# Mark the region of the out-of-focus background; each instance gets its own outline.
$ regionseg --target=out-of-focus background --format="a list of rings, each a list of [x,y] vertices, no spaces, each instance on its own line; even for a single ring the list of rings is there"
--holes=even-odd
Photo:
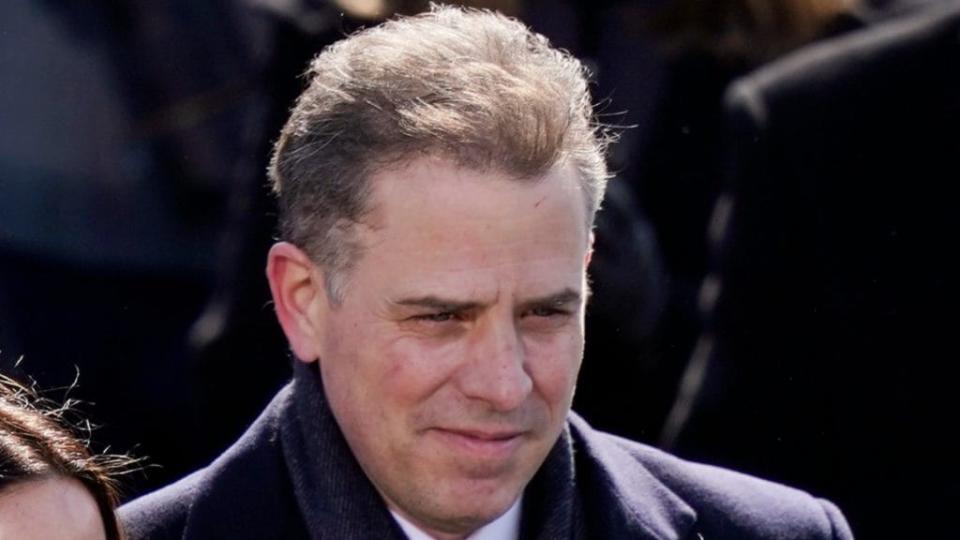
[[[596,426],[688,457],[783,481],[831,499],[843,508],[860,538],[950,536],[949,512],[958,502],[956,381],[958,308],[957,214],[952,187],[960,176],[960,3],[955,1],[759,0],[493,0],[464,3],[496,9],[520,19],[587,62],[601,121],[624,128],[610,158],[615,174],[598,225],[586,354],[574,407]],[[304,80],[300,75],[313,55],[347,34],[393,15],[426,10],[427,2],[400,0],[222,0],[192,1],[14,0],[0,3],[0,372],[34,380],[49,395],[84,400],[96,423],[95,445],[147,457],[152,466],[126,481],[128,498],[155,488],[207,463],[237,437],[290,374],[290,357],[272,312],[262,271],[276,216],[264,173],[271,144]]]

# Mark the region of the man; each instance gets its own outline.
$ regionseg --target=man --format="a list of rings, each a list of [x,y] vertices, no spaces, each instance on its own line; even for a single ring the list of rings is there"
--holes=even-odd
[[[283,241],[271,249],[266,267],[277,315],[297,359],[294,381],[279,394],[241,440],[207,468],[123,508],[121,516],[132,538],[688,538],[850,538],[845,522],[835,506],[791,489],[710,467],[686,463],[647,447],[596,432],[569,410],[583,348],[583,321],[592,223],[608,176],[603,157],[604,135],[593,122],[582,65],[518,23],[490,13],[436,7],[432,12],[361,32],[329,48],[312,63],[310,87],[301,95],[277,144],[270,172],[280,203]]]

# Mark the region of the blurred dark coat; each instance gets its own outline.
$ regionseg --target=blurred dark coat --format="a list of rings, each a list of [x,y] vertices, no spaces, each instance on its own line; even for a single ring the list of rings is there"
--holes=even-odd
[[[312,366],[298,365],[294,382],[283,389],[245,435],[213,464],[175,484],[121,507],[120,516],[131,539],[196,538],[404,538],[403,534],[348,448],[324,397],[318,371]],[[841,514],[832,504],[798,491],[722,469],[684,462],[655,449],[595,431],[572,413],[566,430],[526,490],[521,528],[522,538],[641,538],[646,539],[699,538],[740,540],[777,538],[848,539],[852,537]]]
[[[946,437],[957,411],[955,329],[960,298],[960,265],[954,253],[960,220],[955,197],[960,142],[960,2],[950,1],[807,49],[737,82],[729,94],[729,113],[733,121],[728,192],[716,215],[715,304],[709,314],[711,355],[704,385],[673,450],[689,457],[717,462],[828,494],[846,510],[854,529],[865,537],[934,537],[947,533],[945,522],[915,519],[921,515],[948,515],[957,504],[956,443]]]

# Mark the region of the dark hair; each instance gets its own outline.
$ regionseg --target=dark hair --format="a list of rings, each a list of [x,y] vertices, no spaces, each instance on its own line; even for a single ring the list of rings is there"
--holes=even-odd
[[[856,0],[717,0],[706,2],[702,0],[671,0],[648,21],[650,26],[670,48],[682,50],[696,50],[709,53],[726,62],[756,65],[770,60],[815,39],[829,29],[839,16],[852,12]]]
[[[123,539],[114,511],[119,501],[118,488],[112,475],[129,471],[132,460],[123,456],[92,454],[85,442],[75,436],[67,426],[65,415],[69,412],[67,407],[57,407],[49,400],[39,397],[36,392],[0,374],[0,493],[15,483],[43,478],[63,477],[77,480],[85,486],[97,504],[108,540]]]
[[[423,156],[436,156],[477,171],[502,171],[519,180],[537,178],[562,162],[570,164],[578,173],[590,224],[602,198],[608,174],[604,156],[609,134],[594,121],[586,70],[576,58],[550,46],[548,40],[517,21],[489,11],[433,5],[430,12],[394,20],[360,32],[326,49],[311,64],[309,86],[300,96],[276,144],[269,173],[279,199],[281,236],[301,248],[326,271],[327,288],[335,300],[341,297],[343,278],[362,251],[353,229],[369,209],[370,176],[391,166],[404,164]]]

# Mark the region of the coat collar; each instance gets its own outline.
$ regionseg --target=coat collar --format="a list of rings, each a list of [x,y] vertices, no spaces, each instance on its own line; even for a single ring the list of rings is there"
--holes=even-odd
[[[302,365],[296,368],[293,395],[293,420],[280,422],[284,456],[299,506],[312,538],[404,538],[402,531],[390,515],[384,503],[352,454],[326,401],[318,370],[314,366]],[[578,528],[579,502],[574,482],[573,454],[569,435],[566,430],[527,489],[521,521],[521,538],[576,539],[583,538],[582,528]]]
[[[314,364],[296,363],[292,409],[285,415],[280,427],[285,460],[300,511],[312,538],[348,539],[361,538],[405,539],[405,536],[351,452],[326,401],[318,370]]]

